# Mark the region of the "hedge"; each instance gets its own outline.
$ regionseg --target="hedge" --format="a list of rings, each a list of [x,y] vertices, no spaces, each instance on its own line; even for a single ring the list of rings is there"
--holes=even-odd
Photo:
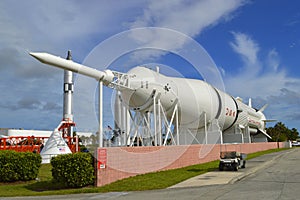
[[[0,152],[0,182],[6,182],[25,181],[32,180],[37,178],[42,159],[40,155],[35,153],[29,152],[19,152],[8,150],[3,150],[1,151]]]
[[[94,184],[95,177],[94,164],[94,160],[92,155],[88,153],[87,153],[77,152],[79,153],[69,154],[65,154],[59,155],[55,157],[52,157],[51,161],[52,169],[52,174],[54,181],[56,181],[63,184],[68,187],[74,187],[76,188]]]

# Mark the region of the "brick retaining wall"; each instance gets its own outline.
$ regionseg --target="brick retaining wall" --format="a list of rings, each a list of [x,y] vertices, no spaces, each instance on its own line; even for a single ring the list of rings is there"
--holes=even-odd
[[[191,165],[203,163],[219,159],[220,150],[225,151],[238,151],[244,153],[250,153],[277,148],[277,143],[273,142],[268,143],[257,143],[235,144],[230,144],[222,145],[218,144],[214,145],[190,145],[168,146],[158,146],[136,147],[115,147],[99,148],[97,152],[101,151],[102,153],[98,159],[101,163],[98,163],[97,170],[97,175],[96,186],[102,186],[128,177],[155,171],[179,168]],[[284,147],[285,143],[279,143],[280,148]]]

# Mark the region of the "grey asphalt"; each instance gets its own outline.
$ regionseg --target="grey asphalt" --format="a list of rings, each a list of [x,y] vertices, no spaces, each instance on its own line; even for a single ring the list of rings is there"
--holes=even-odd
[[[149,199],[216,199],[220,200],[227,199],[290,199],[299,199],[298,194],[300,190],[300,148],[295,148],[290,150],[269,154],[247,161],[246,168],[235,172],[226,171],[222,172],[217,171],[208,173],[195,177],[166,189],[134,192],[118,192],[104,193],[82,194],[59,196],[27,197],[1,198],[0,199],[6,200],[29,199],[62,199],[66,200],[73,199],[101,199],[105,200],[110,199],[126,200]]]

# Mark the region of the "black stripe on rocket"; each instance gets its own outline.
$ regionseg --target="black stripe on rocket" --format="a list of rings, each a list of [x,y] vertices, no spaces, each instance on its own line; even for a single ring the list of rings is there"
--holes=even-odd
[[[234,97],[231,96],[231,97],[234,102],[236,106],[236,114],[235,118],[233,122],[228,128],[223,131],[224,132],[232,127],[236,122],[238,118],[239,113],[242,112],[238,109],[238,105]]]
[[[219,106],[218,109],[215,119],[218,119],[220,116],[222,109],[222,102],[221,97],[218,91],[215,87],[212,87],[215,91],[218,97]]]

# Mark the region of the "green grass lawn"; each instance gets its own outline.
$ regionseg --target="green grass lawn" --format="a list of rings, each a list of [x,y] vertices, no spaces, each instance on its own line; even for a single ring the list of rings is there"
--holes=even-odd
[[[44,164],[41,166],[37,180],[30,181],[26,182],[8,183],[0,183],[0,197],[9,196],[26,196],[49,195],[68,194],[101,192],[122,191],[135,191],[144,190],[163,189],[178,183],[195,176],[211,171],[216,170],[218,167],[219,161],[214,161],[208,163],[200,164],[177,169],[158,172],[145,174],[132,177],[121,180],[102,187],[96,187],[92,186],[78,189],[68,189],[57,183],[52,181],[51,168],[51,164]],[[286,149],[274,149],[261,152],[254,153],[252,154],[248,154],[247,159],[251,159],[265,154],[284,150]]]

